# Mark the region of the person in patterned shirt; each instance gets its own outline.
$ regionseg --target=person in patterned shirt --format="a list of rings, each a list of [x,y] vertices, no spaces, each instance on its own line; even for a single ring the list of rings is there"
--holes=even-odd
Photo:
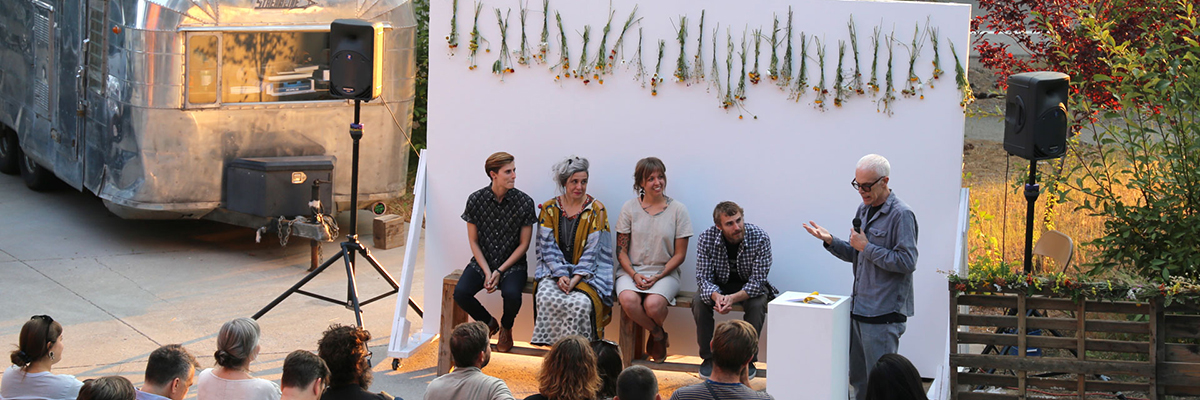
[[[455,288],[454,295],[455,303],[462,308],[475,320],[488,324],[490,336],[500,332],[496,350],[507,353],[514,343],[511,330],[522,303],[522,293],[527,280],[527,268],[526,253],[530,245],[533,225],[537,221],[532,198],[514,187],[516,175],[514,156],[503,151],[490,155],[485,163],[485,171],[491,180],[490,184],[469,195],[462,218],[467,224],[467,231],[472,257]],[[500,290],[504,305],[502,317],[498,322],[474,296],[484,288],[490,293]]]
[[[743,209],[734,202],[726,201],[718,204],[713,211],[714,226],[701,233],[698,239],[696,277],[698,289],[692,304],[692,309],[696,324],[699,353],[703,360],[700,370],[701,377],[709,377],[713,367],[713,356],[710,346],[714,329],[714,313],[727,314],[735,304],[741,303],[745,312],[744,319],[752,325],[756,332],[760,334],[766,315],[768,302],[778,294],[778,290],[767,281],[772,262],[772,252],[770,238],[764,230],[752,224],[745,224],[743,217]],[[749,378],[755,377],[757,371],[754,365],[756,355],[749,365]]]

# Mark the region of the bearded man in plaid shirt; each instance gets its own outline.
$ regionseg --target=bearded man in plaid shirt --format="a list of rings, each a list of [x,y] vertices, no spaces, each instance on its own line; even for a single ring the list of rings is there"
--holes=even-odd
[[[701,376],[707,378],[711,374],[713,363],[710,343],[714,332],[714,313],[727,314],[735,304],[741,304],[745,312],[744,319],[751,324],[760,335],[766,315],[768,302],[778,294],[778,290],[767,281],[772,262],[772,253],[770,239],[765,231],[752,224],[746,224],[743,219],[743,209],[731,201],[718,203],[713,212],[714,225],[698,236],[696,278],[698,289],[692,304],[692,309],[696,324],[699,354],[704,360],[701,366]],[[755,357],[748,366],[750,379],[756,376]]]

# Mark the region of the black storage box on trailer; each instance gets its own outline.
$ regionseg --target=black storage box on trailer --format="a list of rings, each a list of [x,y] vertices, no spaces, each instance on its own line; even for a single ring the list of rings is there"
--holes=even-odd
[[[225,186],[226,208],[236,212],[264,217],[275,217],[284,216],[290,218],[300,215],[309,216],[313,215],[308,203],[312,200],[312,189],[314,180],[322,181],[319,187],[319,197],[324,213],[332,213],[333,201],[333,187],[332,180],[335,157],[329,156],[298,156],[294,157],[272,157],[235,159],[227,165]]]

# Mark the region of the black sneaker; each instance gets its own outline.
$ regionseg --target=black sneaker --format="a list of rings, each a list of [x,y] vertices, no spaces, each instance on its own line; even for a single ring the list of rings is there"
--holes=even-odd
[[[703,378],[708,379],[712,373],[713,367],[713,363],[712,359],[704,359],[700,367],[700,376]]]
[[[751,379],[755,378],[757,374],[757,368],[756,368],[754,363],[752,362],[748,364],[748,377]]]

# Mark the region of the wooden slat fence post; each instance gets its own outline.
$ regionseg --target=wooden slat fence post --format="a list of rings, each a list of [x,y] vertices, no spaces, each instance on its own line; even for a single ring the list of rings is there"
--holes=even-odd
[[[950,392],[951,400],[958,400],[958,369],[953,356],[957,354],[958,346],[958,307],[957,294],[955,289],[951,287],[950,291],[949,312],[950,323],[949,326],[949,352],[951,355],[951,360],[948,366],[950,379]]]
[[[1150,364],[1153,365],[1155,373],[1149,379],[1150,386],[1149,391],[1149,396],[1150,400],[1159,400],[1164,398],[1163,394],[1165,386],[1160,384],[1159,379],[1163,372],[1162,365],[1166,361],[1165,352],[1166,330],[1164,312],[1161,299],[1150,300],[1150,314],[1148,317],[1150,324],[1150,351],[1148,356]]]
[[[1080,299],[1077,304],[1076,315],[1077,328],[1076,332],[1077,344],[1077,359],[1081,361],[1086,361],[1086,300]],[[1086,399],[1086,384],[1087,374],[1077,374],[1077,386],[1079,399]]]
[[[1026,293],[1018,293],[1017,302],[1017,309],[1018,323],[1017,332],[1018,352],[1017,356],[1022,362],[1026,358],[1027,346],[1027,324],[1028,320],[1026,306]],[[1027,371],[1023,368],[1017,371],[1018,381],[1018,397],[1021,399],[1027,399]]]

